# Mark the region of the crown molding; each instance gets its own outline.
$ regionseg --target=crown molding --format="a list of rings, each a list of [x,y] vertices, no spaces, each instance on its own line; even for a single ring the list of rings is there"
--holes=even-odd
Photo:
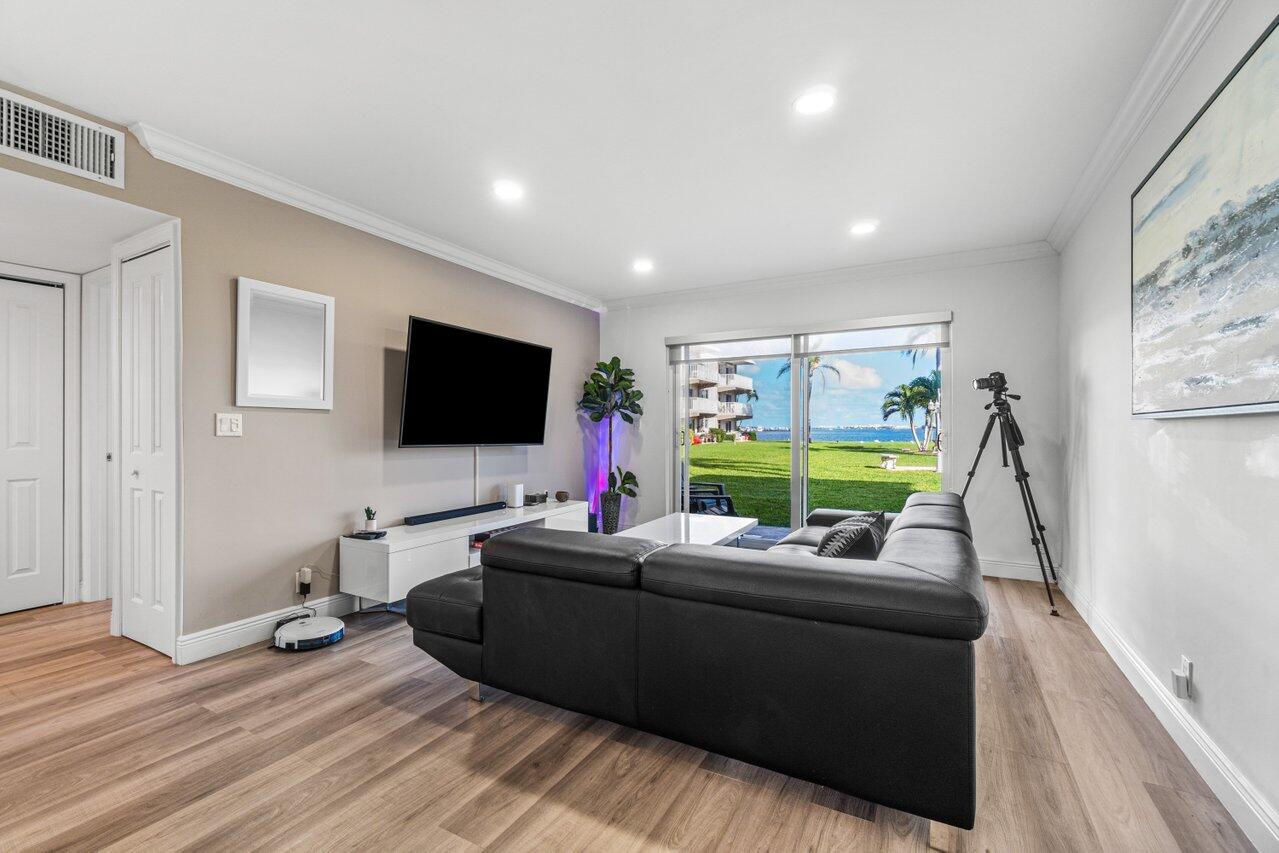
[[[1181,0],[1162,31],[1126,96],[1050,230],[1046,239],[1059,252],[1065,247],[1109,180],[1114,176],[1120,164],[1133,147],[1204,42],[1229,4],[1231,0]]]
[[[539,293],[595,311],[602,311],[605,304],[598,298],[558,284],[518,268],[423,232],[365,209],[211,150],[143,123],[133,123],[128,128],[147,152],[158,159],[390,241]]]
[[[1056,257],[1058,253],[1045,240],[1027,243],[840,268],[817,272],[728,283],[684,290],[662,292],[615,299],[604,302],[606,310],[649,307],[659,305],[720,299],[729,296],[769,293],[775,294],[779,291],[894,277],[914,274]]]

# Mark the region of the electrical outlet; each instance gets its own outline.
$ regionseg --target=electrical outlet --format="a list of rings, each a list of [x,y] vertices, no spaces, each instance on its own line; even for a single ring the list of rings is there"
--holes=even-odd
[[[243,415],[239,413],[216,413],[215,418],[215,437],[243,437]]]
[[[1190,699],[1193,675],[1193,662],[1186,656],[1182,654],[1180,670],[1172,670],[1174,692],[1177,697],[1183,699]]]

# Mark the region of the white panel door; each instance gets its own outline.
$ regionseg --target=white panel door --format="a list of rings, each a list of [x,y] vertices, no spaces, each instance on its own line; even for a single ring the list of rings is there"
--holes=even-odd
[[[61,288],[0,279],[0,489],[0,614],[63,601],[63,292]]]
[[[116,429],[118,424],[116,373],[117,297],[110,266],[84,275],[81,280],[81,406],[82,415],[81,448],[82,499],[81,514],[81,562],[85,584],[82,594],[83,600],[99,600],[111,597],[110,585],[117,554],[116,539],[117,525],[115,511],[119,489],[114,475],[118,472]]]
[[[120,462],[120,588],[118,592],[122,634],[172,656],[174,649],[176,624],[175,615],[177,492],[175,289],[171,246],[122,264],[120,348],[121,363]]]

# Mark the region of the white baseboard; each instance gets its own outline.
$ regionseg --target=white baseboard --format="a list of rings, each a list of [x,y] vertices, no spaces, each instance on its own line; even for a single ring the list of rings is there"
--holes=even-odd
[[[1042,577],[1038,564],[993,560],[980,558],[983,576],[1040,582],[1042,583]]]
[[[189,664],[250,645],[269,641],[274,634],[276,622],[281,618],[298,610],[299,606],[293,606],[265,613],[179,637],[176,646],[175,662],[180,665]],[[353,596],[342,593],[310,601],[307,606],[315,609],[319,616],[341,616],[353,612],[355,608]]]
[[[1279,813],[1222,751],[1164,682],[1140,657],[1137,652],[1110,620],[1076,589],[1070,577],[1062,575],[1060,588],[1090,626],[1106,650],[1164,727],[1258,850],[1279,852]]]

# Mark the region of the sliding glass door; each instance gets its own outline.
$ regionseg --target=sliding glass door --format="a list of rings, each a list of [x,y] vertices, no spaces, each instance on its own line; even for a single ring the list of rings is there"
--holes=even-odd
[[[792,526],[791,387],[789,339],[759,339],[676,348],[672,355],[673,410],[677,413],[672,427],[676,440],[676,506],[700,513],[757,517],[763,533],[781,535]]]
[[[911,492],[940,489],[945,456],[949,355],[949,314],[838,324],[828,328],[718,340],[669,342],[672,446],[672,508],[694,512],[748,516],[760,519],[759,537],[774,539],[801,525],[810,507],[897,511]]]
[[[805,501],[808,508],[826,507],[899,512],[911,492],[940,490],[944,455],[945,377],[948,365],[948,324],[924,324],[803,336],[800,359],[806,367]]]

